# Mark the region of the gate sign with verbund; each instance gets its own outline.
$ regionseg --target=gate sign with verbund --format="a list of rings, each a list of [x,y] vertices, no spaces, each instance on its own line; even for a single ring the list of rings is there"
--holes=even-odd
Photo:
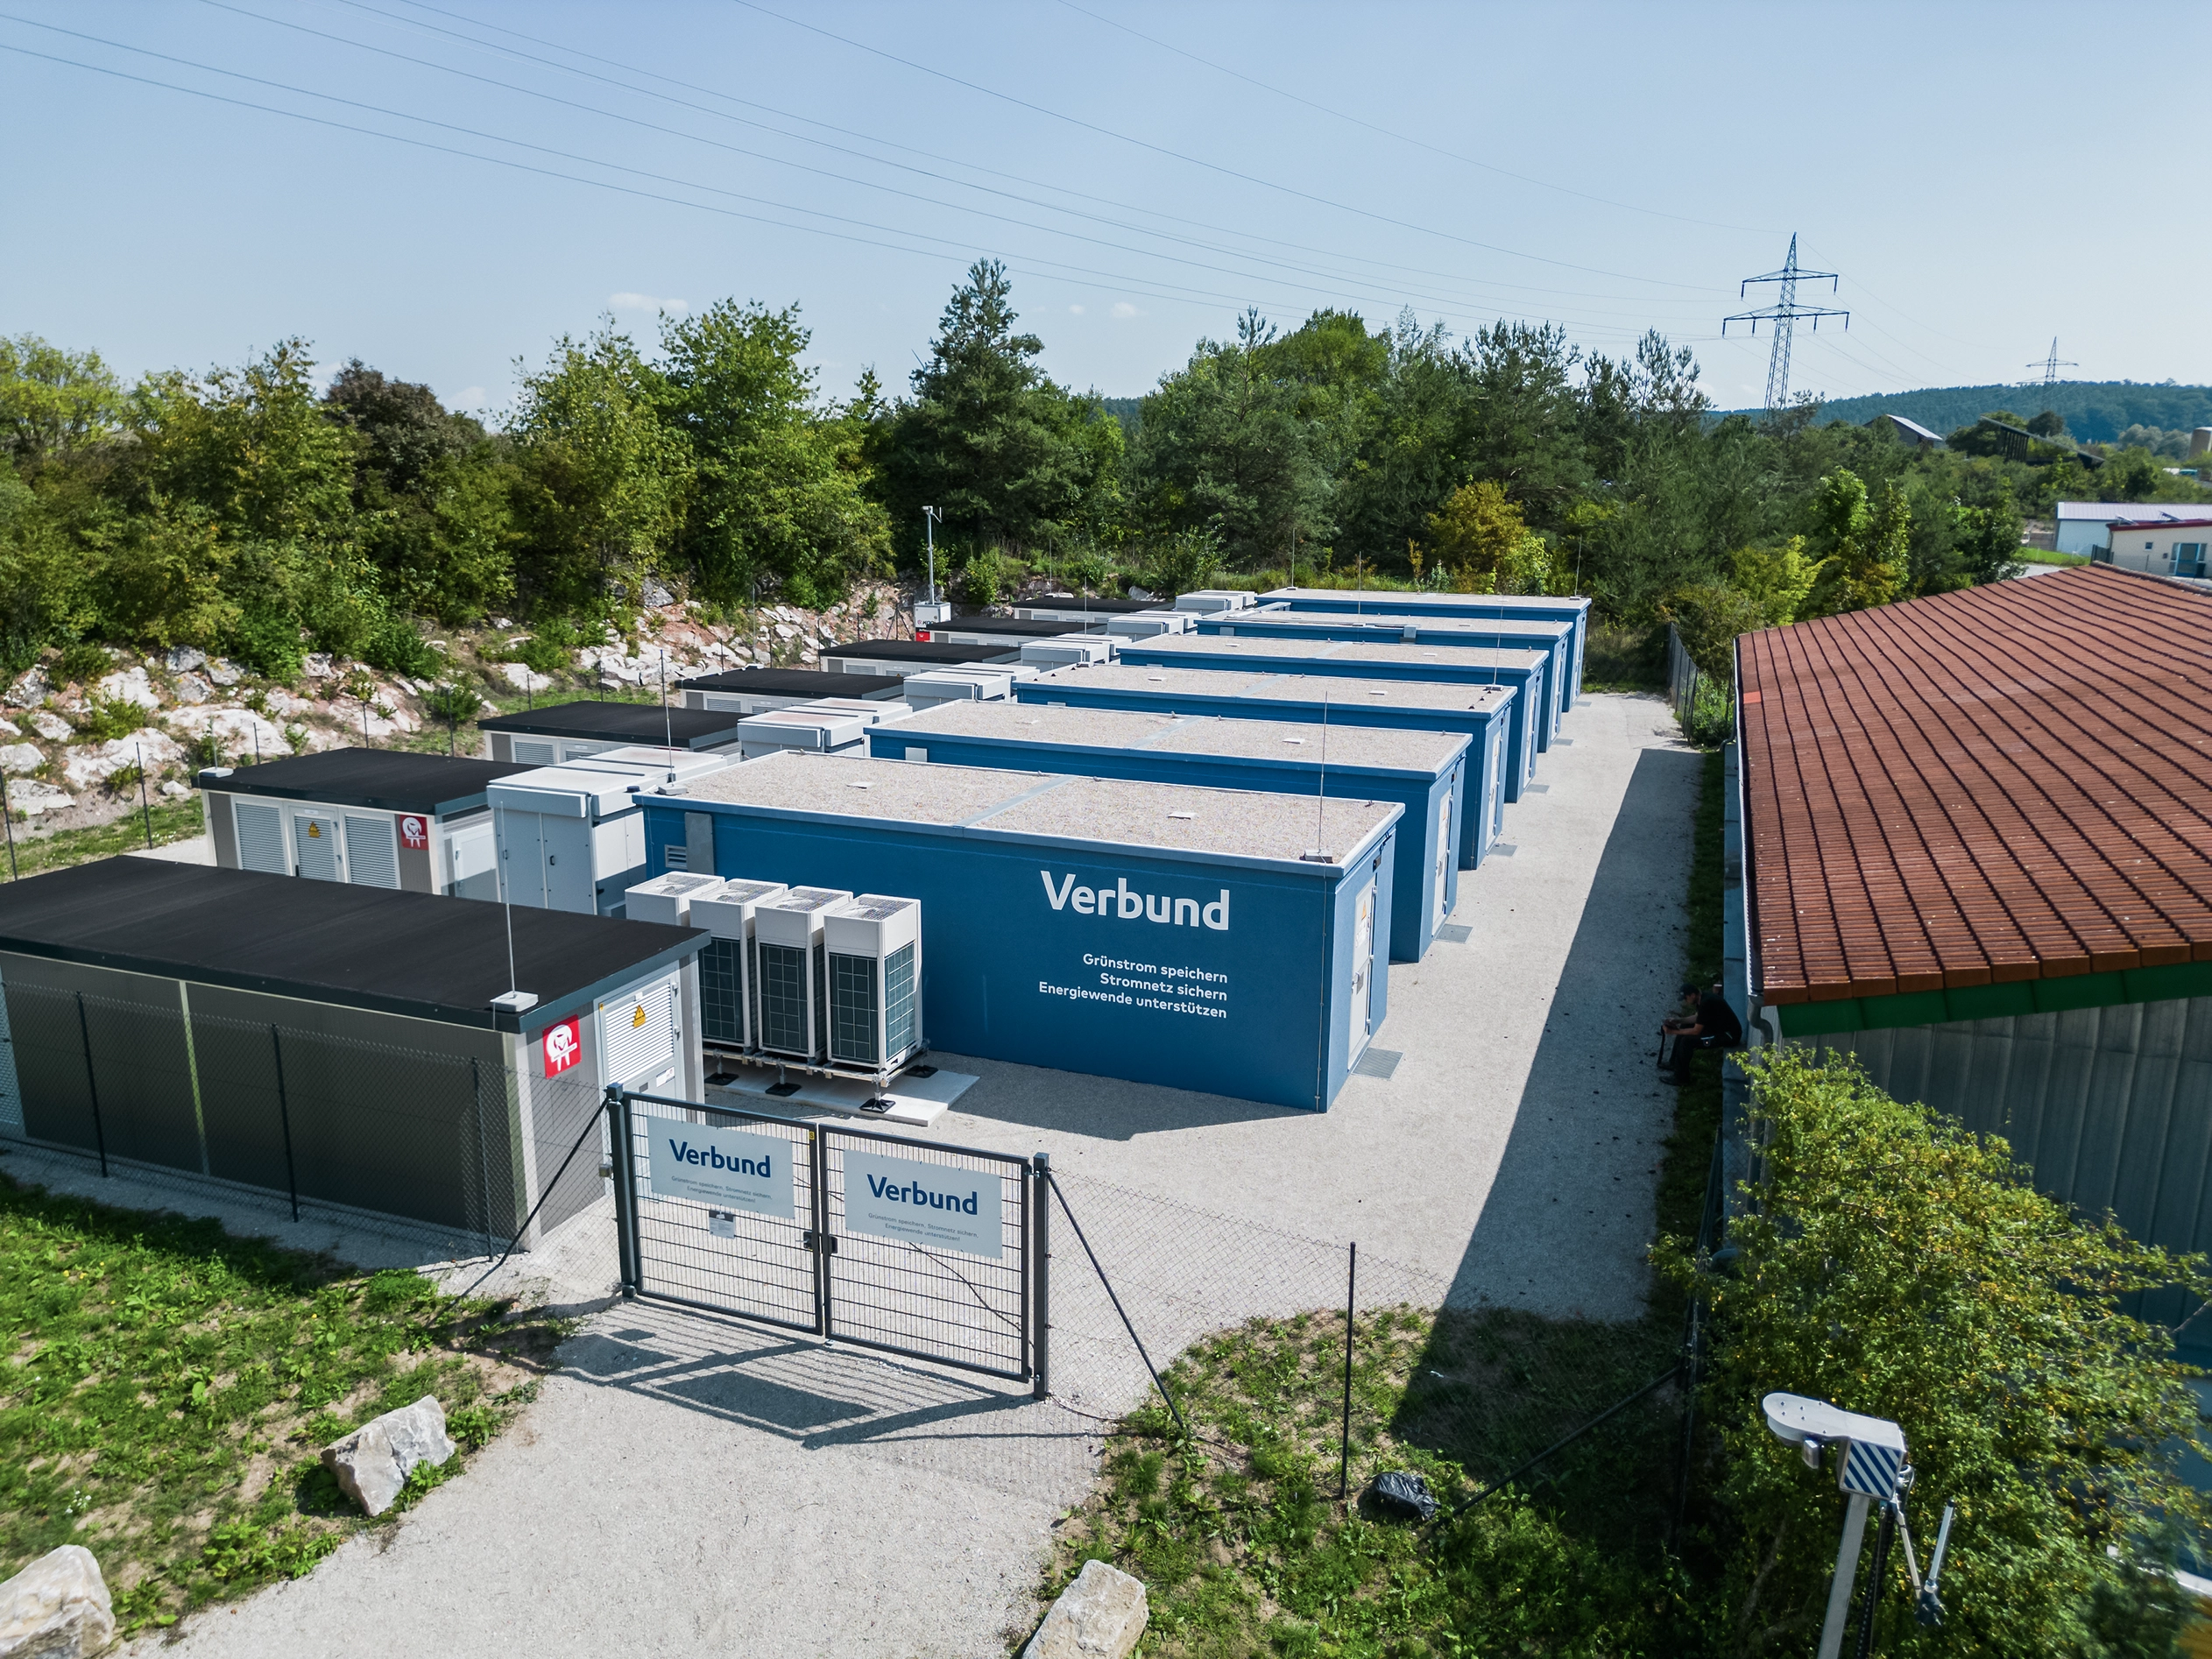
[[[691,1200],[714,1206],[790,1219],[795,1218],[789,1141],[735,1130],[703,1127],[675,1119],[647,1117],[640,1119],[650,1139],[650,1190],[654,1197]]]
[[[996,1260],[1002,1257],[1000,1176],[995,1170],[979,1170],[863,1153],[847,1147],[843,1153],[844,1231],[922,1246],[950,1249]]]

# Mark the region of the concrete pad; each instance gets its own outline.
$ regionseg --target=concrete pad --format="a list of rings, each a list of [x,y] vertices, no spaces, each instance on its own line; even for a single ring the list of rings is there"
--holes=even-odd
[[[904,1127],[926,1127],[935,1125],[977,1079],[974,1075],[936,1068],[929,1077],[904,1073],[881,1091],[855,1080],[811,1076],[773,1065],[724,1059],[719,1074],[732,1079],[725,1084],[708,1084],[706,1105],[715,1105],[717,1097],[735,1096],[743,1107],[794,1116],[829,1112]],[[780,1086],[789,1091],[782,1094],[772,1092]]]

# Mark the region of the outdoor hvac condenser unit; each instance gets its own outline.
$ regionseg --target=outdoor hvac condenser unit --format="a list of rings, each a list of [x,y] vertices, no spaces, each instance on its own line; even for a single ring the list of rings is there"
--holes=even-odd
[[[756,1046],[763,1053],[814,1063],[824,1056],[827,1045],[827,966],[823,944],[823,912],[852,896],[849,890],[795,886],[755,907],[753,916]]]
[[[701,954],[701,1003],[703,1037],[705,1042],[744,1052],[757,1048],[757,968],[753,960],[753,921],[758,906],[788,893],[785,884],[739,879],[720,882],[713,892],[694,895],[690,902],[689,925],[709,931],[713,936]]]
[[[1188,613],[1213,614],[1226,611],[1247,609],[1254,607],[1255,597],[1250,590],[1196,590],[1179,596],[1174,602],[1173,609]]]
[[[625,895],[625,914],[628,920],[679,926],[689,925],[690,906],[724,885],[718,877],[673,872],[629,887]]]
[[[1164,634],[1182,634],[1191,631],[1192,616],[1189,613],[1163,609],[1134,613],[1113,618],[1106,625],[1107,634],[1120,639],[1140,639],[1154,638]]]
[[[913,899],[864,893],[826,912],[822,921],[829,985],[829,1058],[832,1063],[887,1070],[899,1065],[922,1046],[921,1026],[921,906]]]

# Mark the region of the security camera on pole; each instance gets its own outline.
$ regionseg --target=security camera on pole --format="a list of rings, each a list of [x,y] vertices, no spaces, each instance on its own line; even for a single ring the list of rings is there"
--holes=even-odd
[[[1778,1438],[1799,1448],[1808,1468],[1820,1469],[1824,1448],[1841,1446],[1837,1482],[1849,1499],[1817,1659],[1840,1659],[1869,1503],[1880,1503],[1883,1511],[1869,1588],[1855,1651],[1861,1659],[1870,1654],[1875,1615],[1890,1543],[1894,1535],[1902,1534],[1909,1579],[1915,1590],[1915,1619],[1926,1627],[1941,1622],[1939,1578],[1954,1517],[1953,1506],[1946,1505],[1935,1547],[1925,1579],[1919,1573],[1902,1500],[1913,1482],[1905,1437],[1896,1423],[1848,1412],[1813,1398],[1777,1392],[1764,1396],[1761,1406],[1767,1426]]]
[[[951,613],[950,604],[940,601],[934,579],[934,525],[942,520],[938,509],[932,505],[923,507],[928,566],[927,599],[916,603],[914,608],[915,621],[919,625],[949,620]]]

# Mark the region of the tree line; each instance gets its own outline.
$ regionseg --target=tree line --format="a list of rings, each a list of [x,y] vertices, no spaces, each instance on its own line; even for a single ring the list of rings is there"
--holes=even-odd
[[[2194,490],[2134,450],[2088,475],[2069,447],[2040,455],[1961,439],[1944,451],[1914,450],[1883,431],[1821,420],[1815,404],[1763,419],[1714,416],[1692,353],[1652,332],[1622,357],[1580,350],[1556,324],[1502,321],[1460,338],[1404,315],[1386,328],[1326,309],[1286,332],[1249,310],[1223,338],[1206,337],[1125,417],[1044,371],[1042,339],[1021,327],[1004,269],[980,260],[955,289],[925,360],[894,396],[869,371],[845,398],[828,395],[802,360],[810,337],[798,309],[724,300],[693,316],[663,316],[644,343],[610,321],[523,370],[514,406],[494,425],[446,408],[430,390],[354,361],[320,385],[307,342],[289,339],[243,367],[154,372],[126,387],[97,357],[28,336],[0,341],[0,665],[20,668],[45,648],[84,641],[220,650],[286,678],[309,648],[346,653],[402,672],[426,663],[418,628],[514,612],[551,641],[675,589],[712,608],[830,604],[860,577],[919,567],[932,506],[939,567],[960,597],[986,603],[1037,572],[1095,589],[1283,580],[1590,594],[1608,619],[1633,627],[1675,618],[1707,656],[1736,630],[1994,579],[2018,549],[2021,519],[2068,492]]]

